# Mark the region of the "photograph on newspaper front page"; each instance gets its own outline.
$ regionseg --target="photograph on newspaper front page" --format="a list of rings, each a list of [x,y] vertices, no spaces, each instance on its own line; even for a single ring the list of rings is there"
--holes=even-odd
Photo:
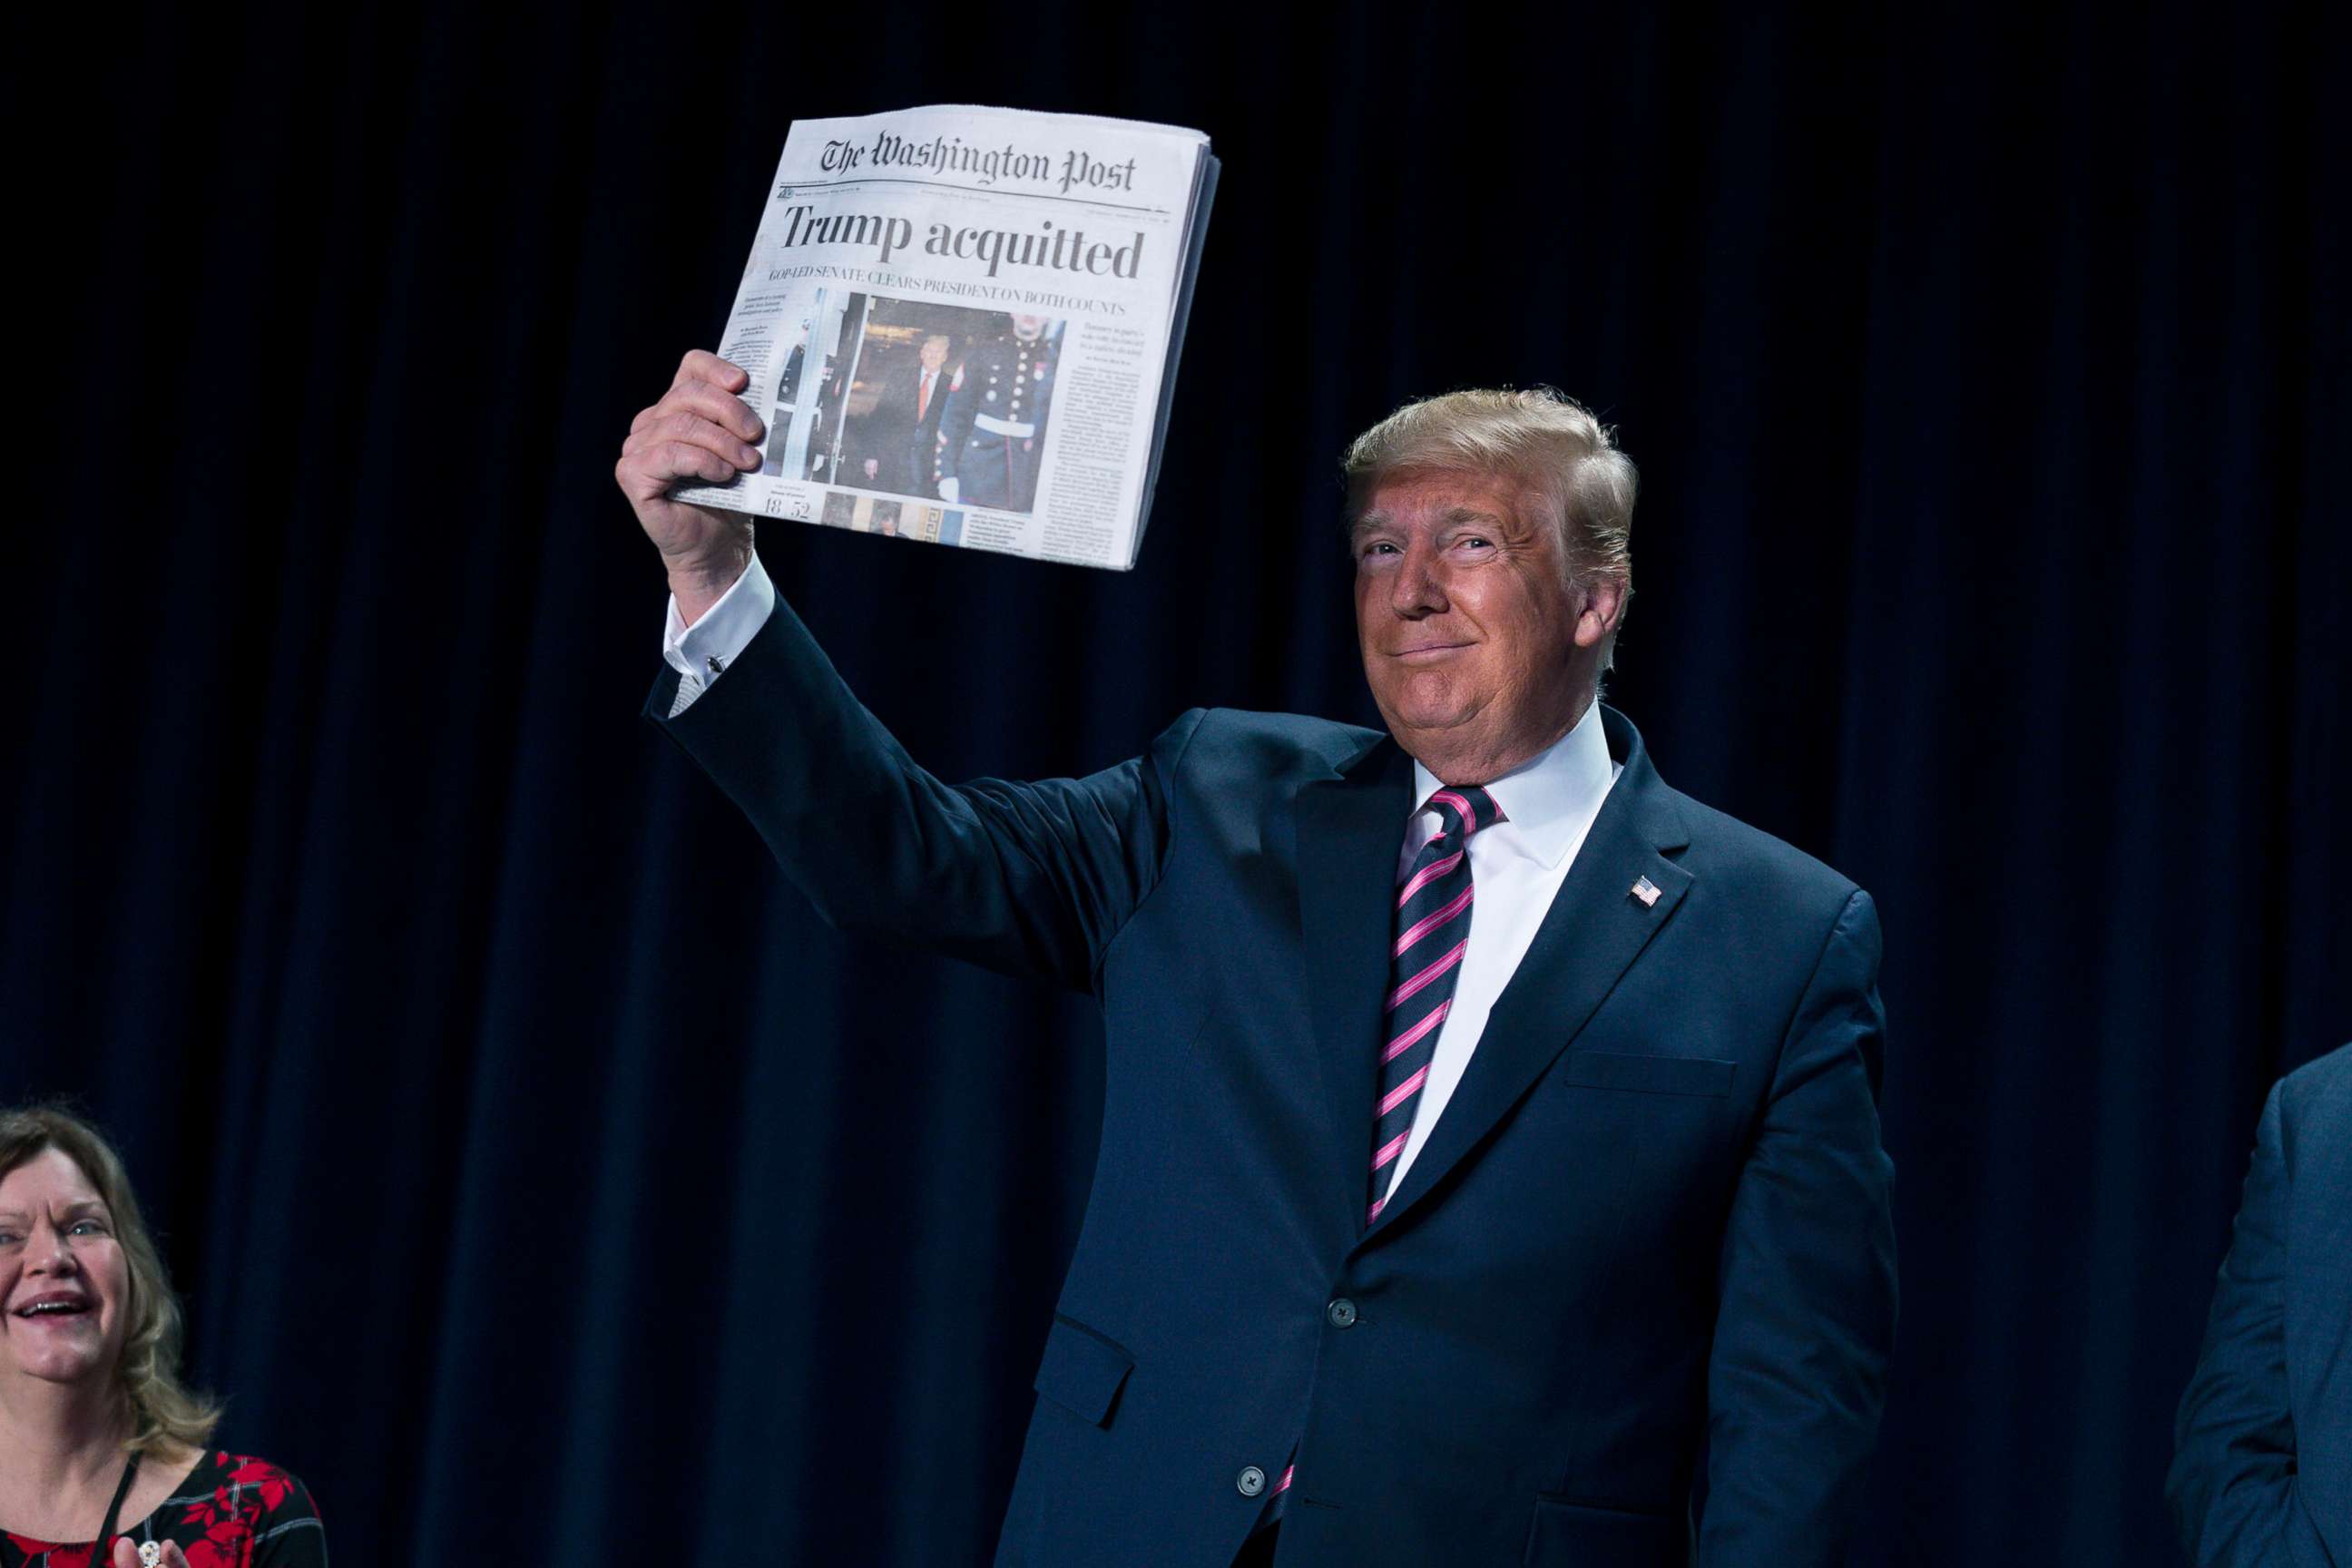
[[[961,510],[836,489],[826,489],[815,519],[822,525],[895,538],[952,545],[961,542],[962,517]]]
[[[1049,451],[1048,430],[1064,322],[1051,317],[852,293],[824,358],[832,378],[825,397],[835,412],[818,426],[798,469],[806,479],[929,501],[942,500],[1021,514],[1033,512]],[[772,472],[781,472],[792,426],[772,417]]]

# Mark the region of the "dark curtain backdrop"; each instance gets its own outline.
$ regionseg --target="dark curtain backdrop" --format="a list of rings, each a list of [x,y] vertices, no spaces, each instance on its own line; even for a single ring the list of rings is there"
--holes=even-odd
[[[2039,6],[1845,15],[1580,4],[1516,12],[1031,5],[664,10],[425,4],[69,15],[64,44],[18,58],[19,396],[8,636],[20,641],[5,794],[0,1095],[70,1094],[119,1134],[190,1302],[194,1374],[232,1399],[226,1436],[313,1483],[340,1562],[981,1563],[990,1551],[1095,1147],[1100,1025],[1089,1004],[829,933],[787,889],[738,816],[636,715],[657,663],[660,574],[609,477],[627,421],[722,324],[789,120],[933,101],[998,101],[1201,126],[1226,160],[1150,538],[1132,574],[1101,574],[771,525],[762,552],[865,699],[940,773],[1045,775],[1116,762],[1193,703],[1370,716],[1356,668],[1333,459],[1345,438],[1405,397],[1465,384],[1555,382],[1600,409],[1643,468],[1633,607],[1612,689],[1674,783],[1826,858],[1876,893],[1887,930],[1885,1136],[1900,1168],[1902,1335],[1863,1563],[2172,1562],[2161,1475],[2264,1089],[2279,1072],[2352,1037],[2348,922],[2347,183],[2351,66],[2343,8]]]

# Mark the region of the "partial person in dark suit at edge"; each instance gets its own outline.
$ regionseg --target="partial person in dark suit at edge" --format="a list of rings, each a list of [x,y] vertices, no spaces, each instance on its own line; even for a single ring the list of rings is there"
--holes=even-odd
[[[917,767],[852,697],[757,562],[745,520],[673,502],[672,484],[749,468],[759,431],[737,367],[698,351],[632,428],[615,475],[669,571],[667,664],[647,713],[745,809],[788,874],[830,920],[1097,994],[1109,1058],[1100,1152],[1087,1216],[1034,1382],[1039,1394],[997,1551],[999,1564],[1329,1565],[1661,1564],[1785,1568],[1841,1563],[1879,1419],[1895,1310],[1890,1169],[1878,1132],[1880,933],[1869,897],[1827,868],[1666,786],[1630,722],[1595,700],[1629,589],[1633,468],[1584,410],[1549,392],[1463,392],[1407,407],[1355,442],[1347,461],[1360,654],[1387,734],[1297,715],[1193,710],[1132,761],[1079,780],[948,786]]]
[[[2168,1494],[2189,1561],[2200,1568],[2332,1568],[2352,1562],[2352,1046],[2346,1046],[2286,1076],[2273,1087],[2263,1107],[2232,1243],[2221,1268],[2200,1359],[2180,1405]]]

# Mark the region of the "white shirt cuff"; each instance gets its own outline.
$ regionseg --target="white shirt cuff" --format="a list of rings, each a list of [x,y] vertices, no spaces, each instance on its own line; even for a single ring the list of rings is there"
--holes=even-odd
[[[668,601],[662,647],[664,659],[682,677],[671,715],[683,711],[731,664],[772,616],[776,599],[774,585],[755,552],[743,574],[690,628],[684,624],[674,594]]]

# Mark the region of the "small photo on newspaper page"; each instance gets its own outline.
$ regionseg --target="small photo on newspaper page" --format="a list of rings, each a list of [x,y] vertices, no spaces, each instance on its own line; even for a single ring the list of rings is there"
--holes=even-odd
[[[678,499],[761,516],[1119,570],[1132,567],[1148,519],[1217,164],[1200,132],[1130,121],[978,108],[932,108],[793,126],[719,351],[751,377],[744,396],[767,426],[761,469],[727,485],[681,487]]]

